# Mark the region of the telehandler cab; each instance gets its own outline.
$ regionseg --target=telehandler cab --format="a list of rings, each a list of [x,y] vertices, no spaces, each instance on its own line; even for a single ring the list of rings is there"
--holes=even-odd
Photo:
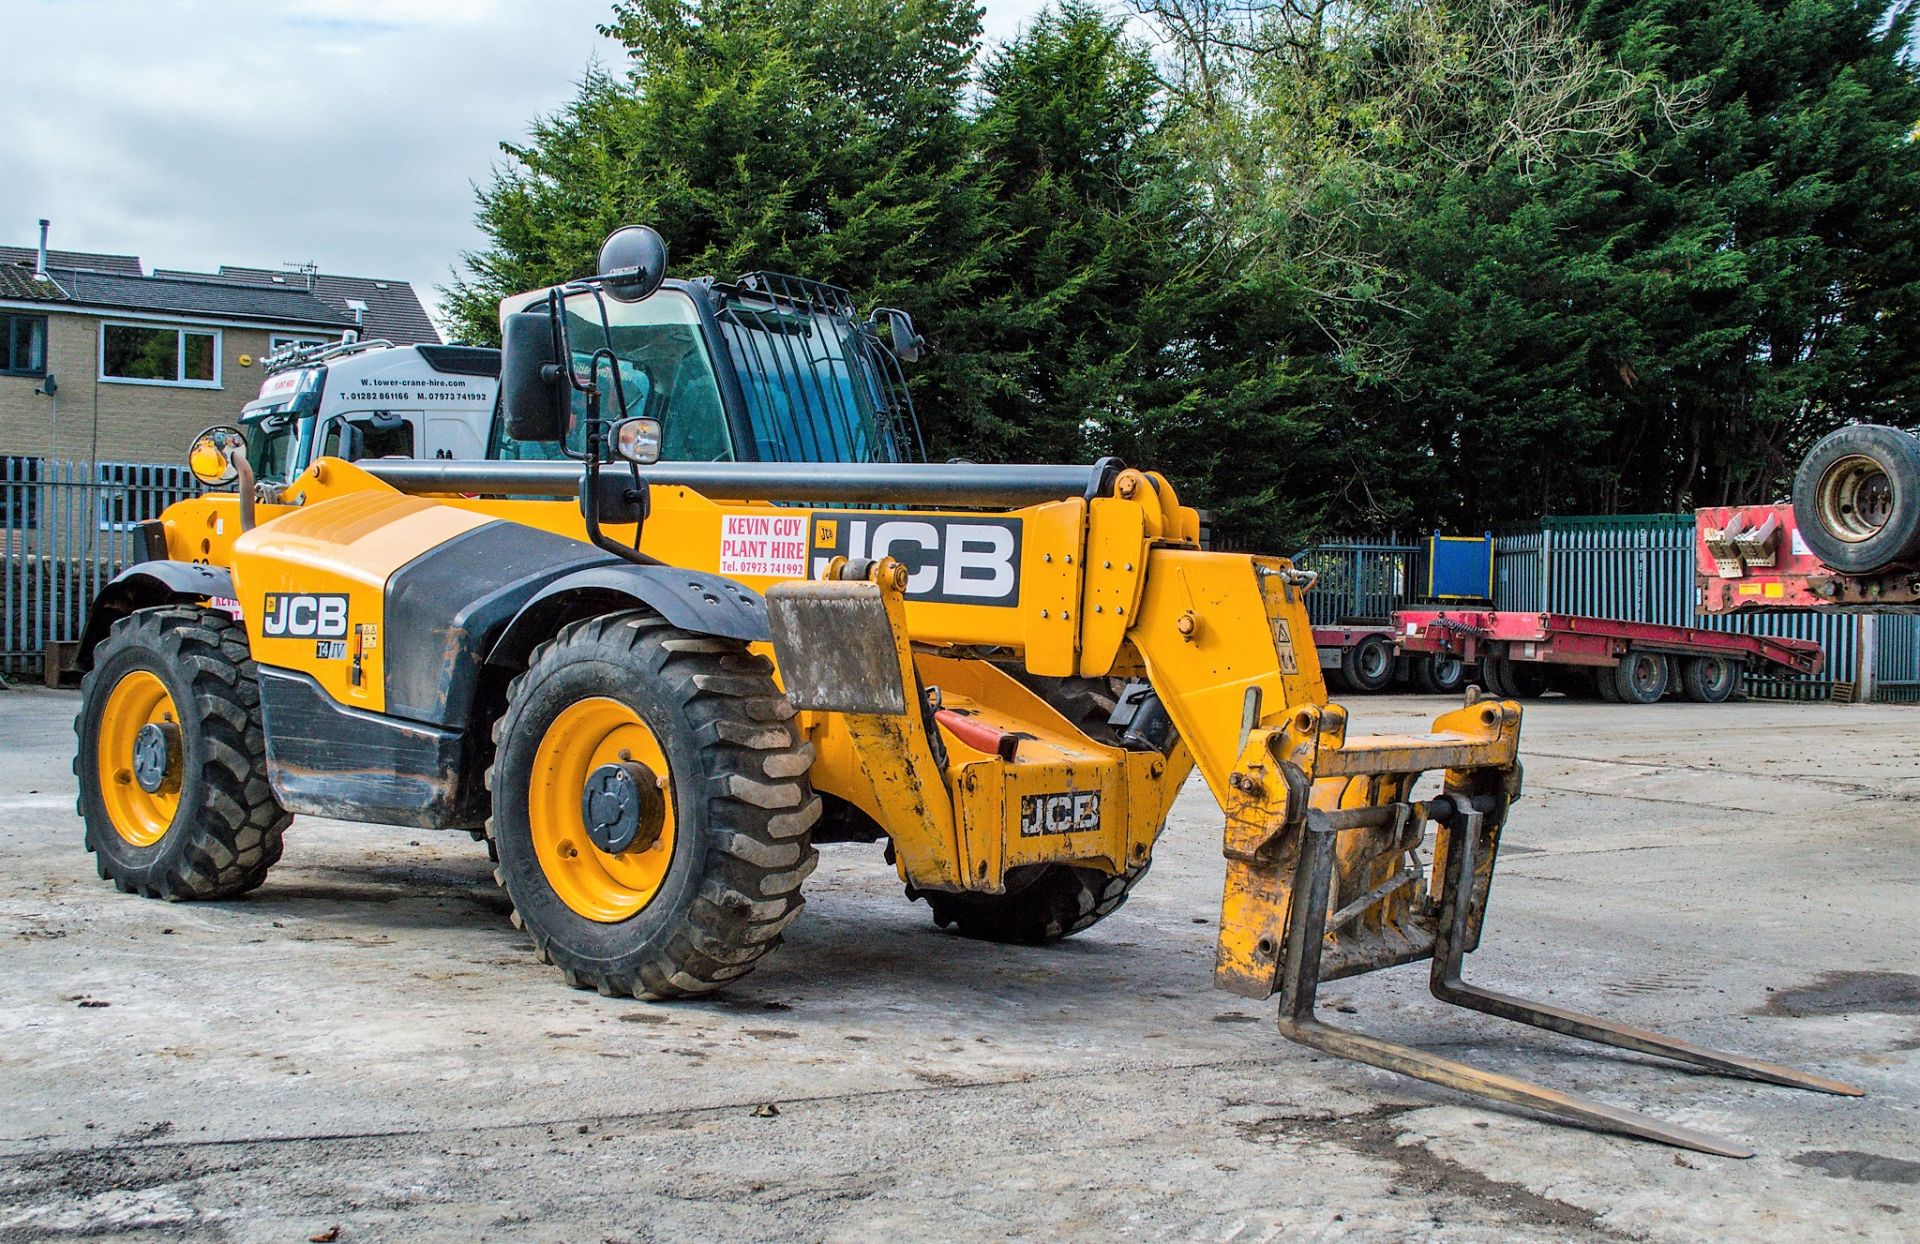
[[[664,283],[665,246],[650,229],[610,237],[596,277],[509,302],[504,324],[502,455],[547,461],[318,461],[269,500],[255,498],[241,436],[212,429],[192,454],[203,479],[240,485],[174,505],[148,531],[152,556],[105,587],[88,620],[76,771],[88,845],[102,875],[126,890],[171,900],[234,897],[263,883],[293,813],[473,832],[487,840],[517,923],[573,986],[658,999],[705,993],[752,970],[798,913],[818,840],[882,838],[908,894],[966,937],[1038,942],[1078,933],[1115,911],[1146,872],[1174,796],[1195,767],[1226,813],[1216,984],[1254,999],[1279,993],[1282,1034],[1336,1054],[1576,1121],[1713,1153],[1746,1156],[1735,1143],[1321,1023],[1314,1002],[1320,983],[1425,959],[1440,999],[1570,1035],[1778,1084],[1855,1095],[1848,1085],[1463,985],[1461,961],[1479,939],[1502,828],[1520,785],[1518,704],[1470,696],[1420,737],[1354,735],[1325,692],[1303,600],[1313,578],[1279,558],[1202,551],[1196,517],[1163,477],[1109,460],[1086,466],[906,462],[916,435],[892,359],[919,351],[910,320],[894,311],[860,324],[844,292],[784,277]]]

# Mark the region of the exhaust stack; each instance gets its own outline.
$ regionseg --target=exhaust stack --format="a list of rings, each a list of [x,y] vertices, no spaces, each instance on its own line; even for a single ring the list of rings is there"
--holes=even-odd
[[[48,240],[50,221],[44,217],[38,220],[39,236],[35,267],[33,275],[35,279],[44,281],[50,279],[47,270]]]

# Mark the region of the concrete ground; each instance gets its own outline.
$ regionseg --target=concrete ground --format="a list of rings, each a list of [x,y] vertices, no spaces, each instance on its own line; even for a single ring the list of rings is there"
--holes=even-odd
[[[1728,1161],[1564,1126],[1291,1046],[1273,1032],[1273,1008],[1213,991],[1208,980],[1221,871],[1219,816],[1197,781],[1179,803],[1151,876],[1124,910],[1080,938],[1042,949],[978,945],[935,931],[869,846],[828,846],[785,948],[722,996],[663,1006],[573,992],[531,956],[468,838],[300,819],[269,883],[244,902],[194,906],[141,901],[96,879],[71,805],[72,692],[0,692],[0,1239],[381,1240],[1056,1240],[1915,1240],[1920,1225],[1920,709],[1764,704],[1635,708],[1547,700],[1528,709],[1527,795],[1512,819],[1483,949],[1469,963],[1478,981],[1851,1080],[1869,1093],[1857,1101],[1710,1077],[1439,1006],[1415,966],[1326,988],[1338,1021],[1747,1141],[1760,1156]],[[1355,730],[1416,725],[1438,702],[1392,697],[1353,701]]]

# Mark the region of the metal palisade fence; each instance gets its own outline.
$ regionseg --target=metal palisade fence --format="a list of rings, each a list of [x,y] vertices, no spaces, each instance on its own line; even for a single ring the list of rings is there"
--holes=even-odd
[[[0,673],[23,675],[40,674],[52,646],[78,640],[91,599],[116,573],[148,555],[140,523],[154,518],[175,501],[198,494],[200,489],[186,468],[167,465],[96,462],[66,462],[24,457],[0,457],[0,600]]]

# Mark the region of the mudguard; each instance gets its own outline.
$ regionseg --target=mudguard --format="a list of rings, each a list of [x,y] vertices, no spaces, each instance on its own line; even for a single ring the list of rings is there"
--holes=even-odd
[[[92,652],[105,637],[114,622],[138,610],[177,603],[196,603],[215,597],[231,598],[234,593],[230,573],[226,568],[171,560],[148,560],[126,568],[106,584],[92,602],[79,644],[76,665],[82,672],[92,668]]]
[[[717,574],[668,566],[615,563],[580,569],[554,580],[525,603],[494,645],[487,658],[488,665],[523,666],[534,648],[570,621],[626,607],[643,606],[652,609],[674,626],[690,631],[753,643],[771,640],[766,604],[760,593]]]

